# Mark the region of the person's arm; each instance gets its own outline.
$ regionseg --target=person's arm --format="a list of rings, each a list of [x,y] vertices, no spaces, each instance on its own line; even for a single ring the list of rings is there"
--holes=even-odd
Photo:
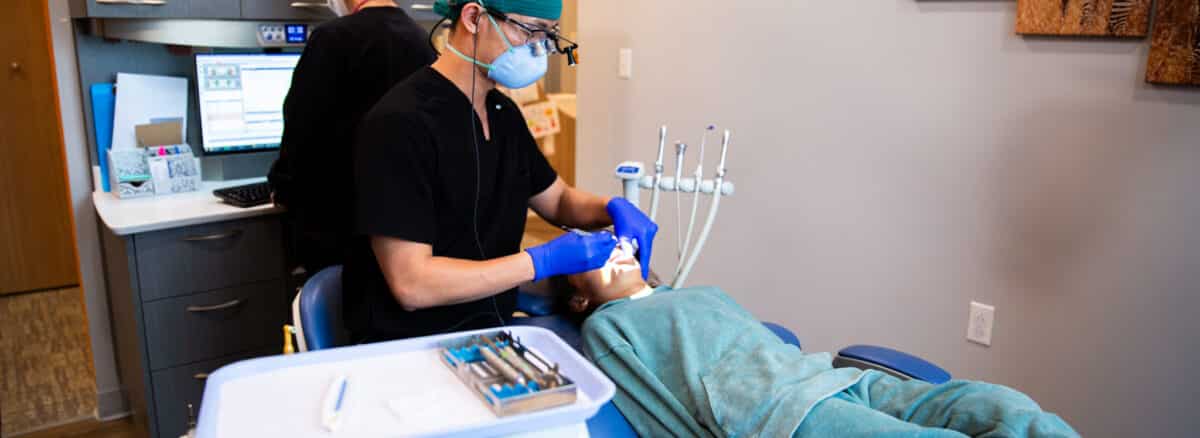
[[[371,236],[371,245],[390,290],[399,304],[409,311],[469,302],[488,297],[515,287],[534,278],[534,265],[530,255],[525,252],[485,261],[478,261],[432,256],[432,246],[389,237]]]
[[[530,205],[539,216],[554,224],[583,229],[596,229],[612,225],[612,221],[606,209],[609,199],[568,186],[561,178],[557,178],[548,188],[531,198]]]

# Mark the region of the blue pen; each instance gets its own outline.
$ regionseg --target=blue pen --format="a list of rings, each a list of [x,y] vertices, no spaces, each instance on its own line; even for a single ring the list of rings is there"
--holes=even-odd
[[[325,407],[325,412],[322,419],[322,423],[325,429],[330,432],[335,432],[341,423],[343,402],[348,383],[347,377],[343,376],[338,376],[331,384],[326,394]],[[330,400],[333,396],[336,389],[336,399]]]

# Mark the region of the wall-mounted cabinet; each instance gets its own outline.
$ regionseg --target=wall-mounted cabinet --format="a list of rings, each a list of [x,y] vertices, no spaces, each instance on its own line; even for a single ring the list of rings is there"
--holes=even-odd
[[[325,1],[263,0],[241,0],[241,18],[250,19],[260,19],[273,20],[278,19],[301,20],[309,21],[331,19],[334,15]]]
[[[71,0],[71,12],[74,17],[109,18],[174,18],[233,19],[240,18],[241,4],[243,0]],[[260,0],[245,0],[249,2],[256,2]]]
[[[325,1],[317,0],[70,0],[72,16],[78,18],[128,18],[215,19],[277,20],[322,21],[334,18]],[[441,19],[433,11],[434,0],[397,0],[397,4],[408,12],[415,20],[429,22]]]

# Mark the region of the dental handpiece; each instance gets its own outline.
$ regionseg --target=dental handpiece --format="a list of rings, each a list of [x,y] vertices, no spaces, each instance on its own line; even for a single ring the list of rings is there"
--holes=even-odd
[[[509,381],[518,385],[524,385],[526,382],[525,378],[515,369],[505,361],[503,360],[486,345],[480,345],[479,349],[486,362]]]
[[[500,348],[490,337],[483,337],[484,341],[491,347],[499,352],[501,357],[520,372],[528,380],[532,380],[542,387],[546,386],[544,382],[540,377],[534,367],[518,354],[514,350],[511,345]]]
[[[660,189],[659,185],[661,181],[664,168],[663,160],[668,130],[666,124],[660,127],[659,137],[660,138],[657,157],[655,164],[655,174],[653,179],[653,183],[650,212],[650,217],[651,221],[655,221],[659,203]]]

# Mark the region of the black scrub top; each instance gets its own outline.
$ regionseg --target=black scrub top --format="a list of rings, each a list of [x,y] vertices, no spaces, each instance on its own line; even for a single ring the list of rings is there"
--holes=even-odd
[[[501,325],[515,310],[515,289],[474,302],[410,312],[404,310],[392,295],[369,243],[369,236],[384,236],[432,245],[433,256],[475,260],[491,259],[519,253],[530,198],[550,187],[558,177],[537,146],[517,105],[497,90],[486,96],[491,138],[486,140],[467,96],[437,71],[428,67],[418,71],[387,93],[364,118],[355,148],[355,238],[344,274],[344,319],[356,342],[371,342]]]
[[[322,24],[314,30],[294,72],[291,85],[283,107],[284,127],[279,158],[272,168],[269,177],[278,202],[286,206],[300,234],[297,251],[302,262],[311,269],[342,263],[348,238],[353,232],[349,213],[352,208],[352,157],[353,135],[360,120],[387,91],[417,70],[432,63],[437,57],[428,44],[426,31],[401,9],[393,7],[372,7]]]

